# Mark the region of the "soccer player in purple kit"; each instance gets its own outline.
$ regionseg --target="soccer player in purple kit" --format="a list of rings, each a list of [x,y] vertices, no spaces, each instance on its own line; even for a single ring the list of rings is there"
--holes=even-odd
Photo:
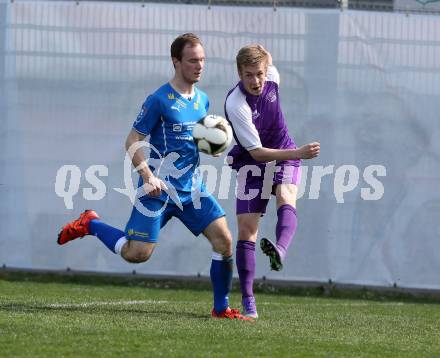
[[[300,159],[309,159],[319,156],[320,145],[317,141],[297,148],[288,131],[280,105],[279,94],[279,73],[272,63],[272,56],[260,45],[250,45],[240,49],[236,58],[237,68],[240,81],[227,95],[225,103],[225,114],[233,129],[235,138],[237,143],[229,153],[232,168],[238,171],[237,177],[238,187],[236,203],[236,210],[238,225],[238,237],[236,251],[236,261],[242,295],[243,315],[258,319],[257,309],[253,291],[255,271],[255,248],[260,218],[265,212],[271,193],[276,196],[277,221],[274,241],[262,237],[260,244],[262,251],[269,257],[271,270],[281,271],[286,253],[295,233],[297,224],[296,205],[297,186],[300,181]],[[270,173],[270,162],[275,165]]]

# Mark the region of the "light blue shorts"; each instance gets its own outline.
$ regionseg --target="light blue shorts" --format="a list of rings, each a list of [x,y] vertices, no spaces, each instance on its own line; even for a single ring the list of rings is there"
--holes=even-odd
[[[144,206],[150,213],[159,213],[154,215],[146,215],[140,211],[134,206],[129,220],[125,229],[125,234],[127,239],[153,243],[157,243],[160,230],[172,217],[176,217],[196,236],[200,235],[207,227],[210,223],[220,217],[225,216],[225,212],[212,195],[200,197],[200,204],[198,209],[195,208],[191,200],[184,202],[182,211],[174,202],[169,201],[163,211],[159,214],[160,209],[164,206],[164,201],[158,198],[147,196],[142,197],[139,204]]]

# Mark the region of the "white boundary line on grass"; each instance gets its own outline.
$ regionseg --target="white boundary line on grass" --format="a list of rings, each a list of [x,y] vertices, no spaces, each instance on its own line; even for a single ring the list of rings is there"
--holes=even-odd
[[[44,307],[55,308],[75,308],[80,307],[80,308],[100,306],[106,306],[129,305],[153,304],[166,304],[170,301],[162,300],[130,300],[128,301],[100,301],[81,303],[63,303],[45,304]]]

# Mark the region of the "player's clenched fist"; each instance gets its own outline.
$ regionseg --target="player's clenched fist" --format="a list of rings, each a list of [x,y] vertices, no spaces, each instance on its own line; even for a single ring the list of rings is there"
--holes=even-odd
[[[318,156],[320,151],[320,143],[318,142],[314,142],[304,145],[299,148],[298,149],[298,158],[303,159],[310,159],[314,158]]]
[[[158,196],[160,195],[162,190],[166,190],[168,189],[164,182],[158,178],[154,176],[151,176],[146,179],[144,179],[144,183],[143,187],[146,193],[152,196]]]

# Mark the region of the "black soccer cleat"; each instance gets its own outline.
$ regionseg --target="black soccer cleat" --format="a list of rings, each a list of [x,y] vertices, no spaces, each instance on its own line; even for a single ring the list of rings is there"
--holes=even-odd
[[[283,267],[282,258],[280,253],[278,249],[274,243],[268,239],[266,238],[262,238],[260,242],[260,247],[264,254],[268,256],[270,260],[270,264],[271,270],[277,271],[281,271]]]

